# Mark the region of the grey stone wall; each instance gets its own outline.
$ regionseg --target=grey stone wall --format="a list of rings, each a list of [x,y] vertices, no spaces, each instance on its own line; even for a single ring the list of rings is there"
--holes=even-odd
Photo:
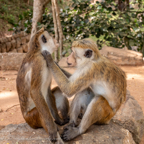
[[[28,50],[28,44],[30,37],[30,35],[24,32],[20,32],[20,33],[10,36],[11,37],[6,37],[0,38],[0,53],[26,53]]]
[[[21,66],[22,61],[26,54],[22,53],[0,53],[0,70],[19,70],[20,64]]]

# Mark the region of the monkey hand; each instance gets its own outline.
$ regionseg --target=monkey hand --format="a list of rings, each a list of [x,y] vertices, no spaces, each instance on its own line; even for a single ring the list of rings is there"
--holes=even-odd
[[[46,50],[44,50],[43,52],[42,50],[42,54],[45,60],[46,60],[47,66],[51,66],[50,65],[53,61],[51,54]]]

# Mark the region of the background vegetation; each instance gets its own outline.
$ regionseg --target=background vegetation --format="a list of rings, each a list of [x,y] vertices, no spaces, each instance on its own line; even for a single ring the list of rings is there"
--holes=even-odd
[[[112,0],[108,0],[104,2],[97,2],[93,5],[90,0],[72,0],[67,7],[65,2],[61,1],[60,6],[60,16],[63,30],[64,38],[64,48],[67,52],[70,46],[70,43],[75,39],[80,39],[84,38],[89,37],[93,38],[96,42],[99,48],[99,49],[104,45],[112,46],[118,48],[122,48],[126,46],[128,49],[132,49],[133,46],[136,46],[138,51],[142,52],[144,56],[144,0],[135,0],[129,3],[129,6],[122,7],[124,8],[119,8],[119,5]],[[19,17],[18,21],[9,21],[14,25],[13,32],[18,32],[23,30],[29,33],[31,29],[32,10],[30,9],[23,12]],[[45,10],[45,12],[43,15],[42,21],[37,25],[39,28],[43,26],[47,28],[49,32],[54,33],[54,28],[53,19],[51,11],[50,4]],[[122,1],[125,2],[125,0]]]
[[[6,31],[8,29],[13,27],[17,22],[19,18],[19,15],[22,14],[23,14],[23,12],[28,10],[32,10],[33,4],[33,0],[29,0],[29,5],[27,2],[26,4],[24,0],[0,0],[0,31]]]

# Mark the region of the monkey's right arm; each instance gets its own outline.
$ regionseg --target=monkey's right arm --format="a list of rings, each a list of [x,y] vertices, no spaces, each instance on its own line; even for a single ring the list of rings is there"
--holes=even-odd
[[[63,69],[55,62],[55,63],[61,70],[68,78],[72,75],[70,73]]]
[[[44,57],[46,61],[48,66],[52,71],[54,77],[58,85],[62,91],[63,92],[68,96],[71,96],[78,92],[83,90],[88,87],[93,79],[93,77],[89,77],[92,75],[88,73],[90,72],[86,72],[82,74],[84,75],[78,75],[75,77],[70,77],[70,79],[67,78],[62,71],[55,63],[52,58],[50,53],[47,51],[43,51],[42,54]]]

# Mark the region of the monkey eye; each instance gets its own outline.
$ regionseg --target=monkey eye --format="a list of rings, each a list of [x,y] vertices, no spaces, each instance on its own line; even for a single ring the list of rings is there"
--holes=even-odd
[[[84,55],[85,57],[90,58],[92,55],[92,50],[87,50]]]
[[[45,42],[46,44],[47,40],[44,35],[42,35],[42,40],[44,44]]]

